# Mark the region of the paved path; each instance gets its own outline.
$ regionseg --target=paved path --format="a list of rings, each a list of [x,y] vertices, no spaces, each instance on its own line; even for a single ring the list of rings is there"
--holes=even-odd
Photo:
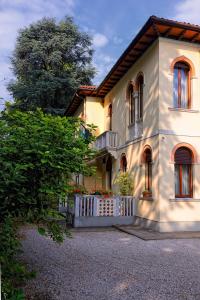
[[[74,237],[72,239],[68,239],[60,246],[56,244],[49,239],[39,236],[33,228],[26,231],[26,238],[23,242],[24,254],[25,259],[37,272],[37,278],[29,282],[25,288],[27,295],[36,295],[33,297],[27,297],[27,299],[42,300],[122,300],[130,299],[143,300],[200,300],[200,239],[188,240],[172,240],[144,241],[138,238],[119,231],[107,231],[89,232],[85,231],[73,233]]]
[[[144,229],[139,226],[129,225],[116,225],[114,227],[123,232],[130,234],[147,241],[152,240],[157,240],[176,239],[196,239],[194,238],[200,239],[200,232],[193,232],[195,231],[187,232],[161,232],[163,233],[153,231],[149,229]]]

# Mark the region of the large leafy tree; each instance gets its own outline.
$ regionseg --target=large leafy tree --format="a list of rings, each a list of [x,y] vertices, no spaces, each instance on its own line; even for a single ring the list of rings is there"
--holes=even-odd
[[[20,31],[17,40],[15,50],[11,59],[13,70],[16,80],[8,85],[8,90],[12,93],[15,100],[14,106],[24,110],[32,110],[40,106],[44,111],[54,114],[63,114],[73,94],[80,84],[86,85],[91,84],[91,80],[95,73],[94,69],[91,64],[93,51],[91,47],[91,39],[89,35],[80,31],[78,27],[74,23],[72,18],[67,17],[58,24],[54,19],[49,18],[45,18]]]
[[[24,215],[26,216],[34,214],[34,219],[38,216],[47,208],[52,207],[53,201],[57,202],[58,198],[66,195],[70,188],[71,177],[73,173],[87,173],[91,171],[91,167],[87,166],[87,159],[90,159],[94,153],[92,149],[89,145],[94,138],[90,133],[86,138],[81,132],[82,121],[78,119],[47,115],[40,110],[33,112],[23,112],[14,110],[4,114],[3,118],[0,121],[0,222],[7,214],[16,215]],[[88,124],[89,131],[93,129]]]
[[[93,158],[94,152],[89,145],[93,140],[93,126],[87,125],[87,129],[91,134],[84,136],[81,129],[84,124],[81,120],[73,118],[67,118],[60,116],[53,116],[49,114],[44,114],[40,109],[33,112],[24,112],[16,110],[6,110],[0,118],[0,262],[2,273],[2,300],[15,299],[24,299],[21,291],[14,288],[31,275],[26,270],[16,259],[16,253],[20,246],[15,228],[19,221],[27,221],[38,225],[38,229],[40,233],[50,235],[55,241],[62,242],[64,235],[64,231],[57,221],[61,217],[57,211],[59,199],[66,196],[66,193],[70,191],[70,187],[71,177],[73,173],[91,174],[93,170],[87,164],[87,160]]]

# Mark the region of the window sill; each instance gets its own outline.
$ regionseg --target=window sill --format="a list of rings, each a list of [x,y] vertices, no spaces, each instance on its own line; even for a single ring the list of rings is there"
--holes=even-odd
[[[140,197],[139,200],[144,201],[142,200],[147,201],[151,201],[155,200],[151,197]]]
[[[197,113],[200,111],[198,110],[189,109],[183,108],[178,108],[168,107],[168,110],[173,111],[184,112],[193,113]]]
[[[200,202],[200,197],[199,199],[197,198],[170,198],[169,200],[172,202]]]

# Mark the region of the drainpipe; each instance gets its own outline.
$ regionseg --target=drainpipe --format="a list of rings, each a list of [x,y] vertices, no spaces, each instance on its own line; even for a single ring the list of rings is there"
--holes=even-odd
[[[86,122],[86,97],[84,97],[84,119]]]

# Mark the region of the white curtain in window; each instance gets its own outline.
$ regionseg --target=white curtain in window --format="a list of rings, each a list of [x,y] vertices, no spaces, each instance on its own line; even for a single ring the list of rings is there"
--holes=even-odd
[[[182,165],[182,194],[184,195],[188,195],[190,194],[189,181],[189,167],[191,166],[187,165]]]
[[[179,70],[181,71],[181,107],[183,108],[187,108],[188,104],[188,87],[187,89],[188,84],[188,80],[187,71],[183,69]]]
[[[178,106],[178,69],[175,68],[174,71],[173,87],[173,97],[174,107],[177,108]]]

